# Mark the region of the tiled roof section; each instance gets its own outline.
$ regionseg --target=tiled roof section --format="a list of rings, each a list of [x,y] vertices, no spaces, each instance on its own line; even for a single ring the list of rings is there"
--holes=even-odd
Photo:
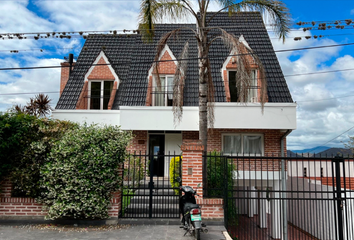
[[[155,26],[155,36],[152,44],[144,44],[142,41],[140,36],[136,38],[135,45],[131,52],[131,59],[135,59],[130,62],[129,73],[122,82],[117,93],[113,109],[117,109],[121,106],[145,106],[148,83],[148,72],[152,66],[152,63],[157,52],[157,44],[160,38],[169,31],[179,28],[181,29],[176,39],[172,39],[168,41],[168,45],[176,58],[178,58],[184,46],[184,44],[188,39],[192,37],[191,31],[185,28],[195,28],[195,25],[191,24],[159,24]],[[190,46],[190,57],[196,55],[196,46]],[[190,78],[190,74],[194,74],[195,70],[191,71],[188,68],[187,79]],[[197,96],[196,94],[193,98]]]
[[[92,65],[101,51],[105,51],[104,52],[118,76],[122,81],[127,78],[131,59],[131,53],[137,37],[136,35],[90,35],[86,41],[74,67],[73,71],[57,104],[56,109],[75,109],[78,100],[84,84],[84,79],[85,75]]]
[[[81,52],[71,76],[62,94],[56,107],[58,109],[75,109],[76,104],[80,95],[84,82],[84,77],[91,65],[95,60],[102,49],[108,58],[121,81],[114,103],[113,109],[119,109],[119,106],[145,106],[148,83],[148,72],[152,65],[152,62],[156,54],[156,46],[160,38],[166,33],[177,28],[182,28],[177,39],[169,40],[168,45],[176,58],[179,58],[181,52],[186,41],[189,41],[189,56],[187,73],[184,91],[184,106],[198,106],[198,59],[197,46],[193,33],[189,28],[195,29],[195,24],[159,24],[155,26],[155,37],[152,44],[146,44],[142,42],[140,35],[92,35],[87,39]],[[217,15],[210,24],[212,26],[219,26],[236,36],[243,35],[245,39],[261,60],[265,68],[268,82],[268,94],[269,102],[293,102],[279,64],[260,14],[252,12],[242,12],[229,17],[227,13],[222,13]],[[220,70],[229,53],[229,51],[220,40],[213,43],[209,55],[211,63],[213,80],[216,92],[215,97],[216,102],[225,102],[225,97],[224,86]]]
[[[251,48],[260,59],[265,69],[267,81],[269,102],[293,102],[291,95],[285,80],[280,66],[261,16],[259,12],[242,12],[229,16],[228,13],[217,14],[213,19],[209,26],[215,26],[220,27],[238,37],[242,34]],[[224,46],[221,40],[220,41],[216,41],[210,49],[209,57],[216,56],[225,56],[221,62],[219,58],[211,58],[213,77],[218,79],[214,84],[218,87],[222,87],[219,81],[220,69],[229,52]],[[214,13],[208,13],[207,20],[212,14]],[[213,32],[217,33],[219,32],[215,31]]]

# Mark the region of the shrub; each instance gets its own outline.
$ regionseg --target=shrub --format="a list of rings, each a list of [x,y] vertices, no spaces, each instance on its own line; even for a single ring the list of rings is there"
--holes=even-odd
[[[0,181],[12,171],[14,167],[18,164],[23,155],[24,150],[29,147],[32,142],[37,140],[41,138],[37,134],[39,126],[39,121],[37,117],[21,113],[12,113],[11,112],[0,115]]]
[[[174,188],[178,188],[180,185],[179,181],[178,183],[177,181],[177,177],[181,177],[181,161],[182,157],[178,156],[176,156],[170,160],[170,170],[169,168],[170,174],[170,182],[172,187]],[[179,189],[174,189],[176,195],[179,195]]]
[[[23,152],[21,157],[16,164],[10,175],[13,186],[12,195],[14,196],[38,197],[40,193],[39,185],[40,173],[40,169],[46,160],[54,142],[59,140],[66,131],[70,129],[77,128],[77,124],[66,121],[54,120],[43,118],[37,121],[38,127],[37,125],[38,130],[34,133],[39,140],[31,142],[27,148]]]
[[[49,154],[48,158],[40,171],[41,175],[40,185],[41,189],[41,195],[37,201],[44,203],[45,208],[48,212],[47,218],[51,219],[64,218],[87,219],[103,219],[108,217],[108,207],[113,192],[121,188],[121,178],[119,174],[119,167],[126,157],[126,147],[131,139],[131,133],[122,131],[119,127],[108,126],[102,127],[96,125],[86,126],[74,129],[69,129],[60,140],[55,142]]]
[[[207,172],[208,190],[208,197],[221,197],[225,198],[232,199],[233,191],[233,174],[236,169],[232,161],[228,162],[228,159],[224,157],[218,152],[214,151],[209,154],[207,160],[207,164],[208,168]],[[238,221],[237,208],[234,201],[230,200],[226,202],[228,204],[227,208],[227,212],[224,213],[227,214],[229,223],[231,222],[237,225]],[[226,191],[226,196],[224,195]]]

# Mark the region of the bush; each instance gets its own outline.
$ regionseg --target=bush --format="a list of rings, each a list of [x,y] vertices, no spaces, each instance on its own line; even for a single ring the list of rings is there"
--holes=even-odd
[[[208,197],[221,197],[225,198],[232,199],[233,191],[233,174],[235,170],[236,170],[232,160],[228,163],[228,159],[224,157],[218,152],[214,151],[209,154],[207,160],[207,164],[208,168],[207,172],[208,190]],[[230,200],[226,202],[228,204],[227,208],[227,212],[226,212],[229,223],[237,225],[238,221],[238,217],[237,208],[234,201]],[[226,196],[224,195],[226,190]]]
[[[23,156],[23,152],[27,149],[32,142],[37,140],[41,138],[37,134],[39,126],[39,119],[36,117],[21,113],[10,113],[0,114],[0,181],[12,171],[15,166],[17,166],[20,160]]]
[[[178,183],[177,181],[177,177],[182,177],[181,174],[181,161],[182,157],[179,156],[175,156],[177,157],[172,158],[170,162],[170,170],[169,168],[170,174],[170,182],[172,187],[174,188],[178,188],[180,185],[179,181]],[[174,189],[176,195],[179,195],[179,189]]]
[[[39,139],[31,142],[21,154],[21,158],[16,163],[10,175],[13,186],[12,195],[16,197],[21,197],[23,196],[35,198],[40,195],[39,183],[40,177],[40,169],[45,162],[55,141],[58,141],[67,130],[77,128],[77,124],[66,121],[53,120],[42,118],[37,121],[36,132],[32,133]]]
[[[50,152],[48,158],[40,171],[41,175],[40,185],[41,189],[41,195],[38,199],[38,201],[45,204],[45,210],[48,210],[47,219],[67,218],[82,219],[103,219],[108,217],[108,207],[113,192],[121,188],[121,178],[119,174],[119,167],[126,157],[126,147],[131,139],[131,133],[122,131],[119,127],[108,126],[102,127],[92,125],[68,130],[59,141],[54,142]]]

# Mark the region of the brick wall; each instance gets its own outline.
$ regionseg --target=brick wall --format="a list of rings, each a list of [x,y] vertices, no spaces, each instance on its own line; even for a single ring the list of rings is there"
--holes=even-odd
[[[20,218],[27,217],[31,218],[34,217],[44,217],[46,214],[46,212],[42,210],[42,204],[37,203],[34,198],[20,197],[11,197],[11,193],[12,185],[9,180],[3,180],[0,185],[1,189],[0,198],[0,219],[4,218],[13,217],[22,217]],[[117,218],[119,212],[121,208],[121,192],[119,191],[114,193],[111,200],[111,204],[108,208],[108,213],[111,218],[113,217]],[[120,173],[122,175],[122,169]]]
[[[143,154],[147,153],[148,141],[148,132],[146,131],[135,131],[137,130],[133,131],[133,138],[128,147],[127,148],[128,151],[133,152],[135,151],[138,155],[141,152]]]
[[[11,197],[11,193],[12,185],[10,181],[9,180],[5,180],[1,183],[0,204],[0,219],[1,217],[16,216],[42,216],[46,215],[46,213],[42,211],[42,205],[37,203],[34,199],[30,198]]]
[[[92,71],[88,77],[88,80],[109,80],[114,81],[115,79],[115,78],[110,69],[107,65],[98,66],[100,65],[94,67]],[[107,63],[102,56],[97,63],[98,64],[107,64]]]

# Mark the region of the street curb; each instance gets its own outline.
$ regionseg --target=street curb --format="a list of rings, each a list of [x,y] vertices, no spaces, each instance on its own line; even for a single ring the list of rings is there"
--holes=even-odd
[[[232,238],[230,236],[227,231],[223,231],[223,235],[224,235],[226,240],[232,240]]]

